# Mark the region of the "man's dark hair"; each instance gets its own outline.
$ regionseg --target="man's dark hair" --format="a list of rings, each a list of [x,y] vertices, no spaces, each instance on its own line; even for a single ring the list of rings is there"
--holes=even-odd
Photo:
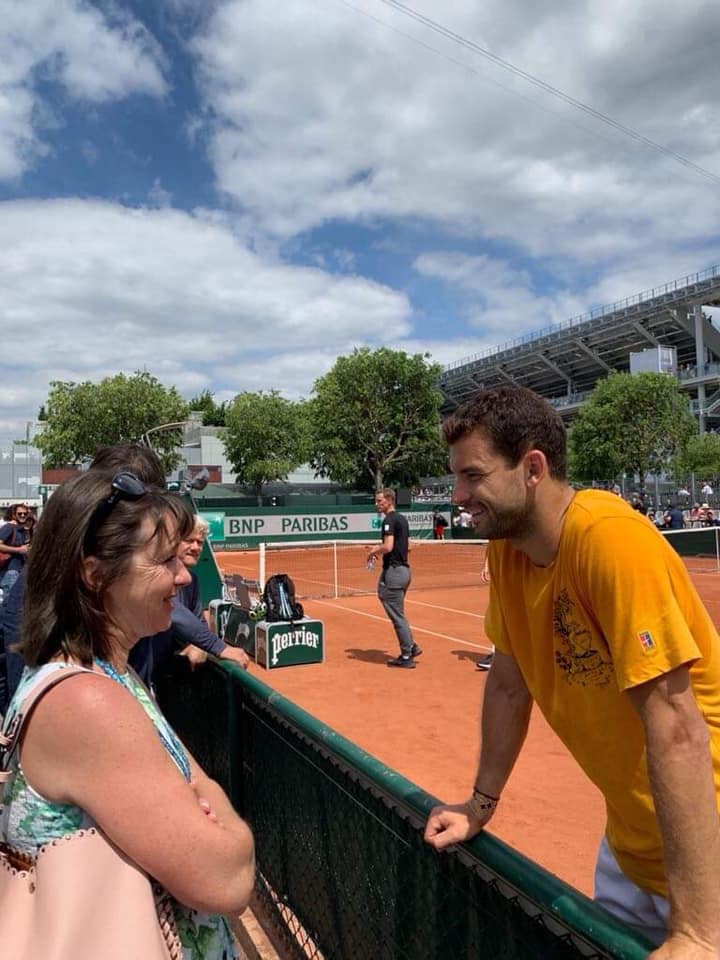
[[[146,446],[134,443],[122,443],[113,445],[102,446],[97,449],[93,460],[90,466],[92,470],[98,469],[110,473],[124,471],[130,472],[146,485],[162,489],[166,488],[165,472],[157,455],[152,449]]]
[[[565,427],[559,414],[548,401],[527,388],[515,386],[502,386],[494,389],[481,390],[449,416],[442,425],[444,441],[450,446],[475,431],[484,432],[498,454],[504,457],[510,467],[514,467],[529,450],[536,449],[545,454],[551,476],[558,480],[566,480],[567,462],[567,441]]]
[[[394,489],[390,488],[382,488],[377,491],[375,495],[381,495],[390,500],[394,505],[396,502],[396,494]]]

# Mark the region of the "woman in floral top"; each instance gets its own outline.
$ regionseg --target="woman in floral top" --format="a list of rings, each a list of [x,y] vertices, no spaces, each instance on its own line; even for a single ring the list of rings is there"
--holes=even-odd
[[[177,556],[178,542],[192,530],[192,516],[179,499],[142,485],[131,473],[111,475],[92,470],[63,485],[51,499],[38,526],[28,570],[22,653],[28,666],[5,719],[6,729],[25,697],[49,673],[83,667],[53,687],[40,700],[26,724],[21,757],[14,760],[15,776],[7,787],[0,823],[0,840],[23,856],[34,857],[41,845],[79,829],[97,825],[121,851],[162,886],[174,914],[185,960],[232,960],[238,956],[223,913],[240,913],[247,905],[254,881],[254,841],[247,825],[239,818],[219,785],[209,779],[179,741],[146,689],[127,669],[127,655],[138,639],[168,629],[175,591],[189,580],[187,571]]]

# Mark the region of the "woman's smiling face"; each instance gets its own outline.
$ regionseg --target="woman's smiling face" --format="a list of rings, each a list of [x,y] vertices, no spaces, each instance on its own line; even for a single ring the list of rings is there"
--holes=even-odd
[[[154,537],[154,525],[148,517],[141,526],[140,544],[133,554],[127,572],[108,587],[105,596],[105,608],[114,626],[132,646],[140,637],[155,635],[169,628],[174,599],[179,587],[190,582],[190,575],[179,555],[178,540],[174,519],[168,516],[165,524]]]

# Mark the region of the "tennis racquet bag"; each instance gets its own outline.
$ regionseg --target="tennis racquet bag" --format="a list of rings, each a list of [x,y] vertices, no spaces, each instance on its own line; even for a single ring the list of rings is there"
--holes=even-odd
[[[266,610],[264,619],[268,622],[287,621],[294,621],[304,618],[304,610],[302,605],[296,600],[294,583],[288,574],[275,574],[267,580],[263,594],[263,599]]]

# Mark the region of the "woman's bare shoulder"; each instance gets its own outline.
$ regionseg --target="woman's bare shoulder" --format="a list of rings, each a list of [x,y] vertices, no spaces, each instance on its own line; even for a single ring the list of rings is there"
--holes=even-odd
[[[101,674],[85,671],[68,677],[46,692],[34,708],[27,723],[21,749],[23,768],[38,792],[54,800],[67,795],[67,784],[75,781],[84,772],[102,774],[105,766],[114,762],[129,762],[147,749],[153,754],[161,749],[150,719],[141,705],[121,684]]]

